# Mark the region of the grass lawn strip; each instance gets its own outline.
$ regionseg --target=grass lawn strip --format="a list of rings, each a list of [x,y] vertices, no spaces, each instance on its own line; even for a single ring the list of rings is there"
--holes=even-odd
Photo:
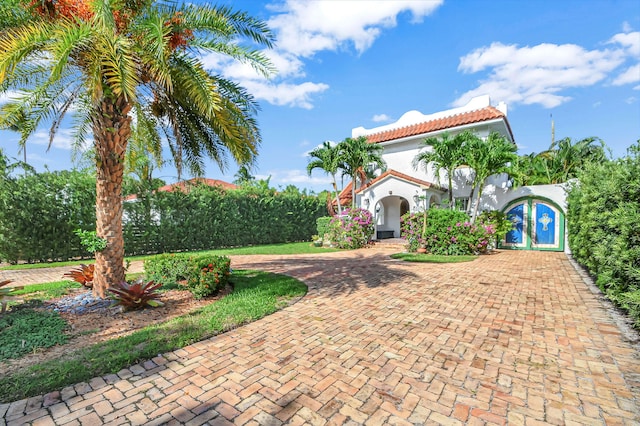
[[[209,255],[277,255],[323,253],[339,251],[339,249],[323,247],[316,247],[309,242],[299,242],[295,243],[288,243],[232,248],[227,248],[203,251],[187,252],[196,255],[206,254]],[[68,266],[76,266],[82,263],[87,264],[95,263],[95,259],[86,259],[73,261],[28,264],[8,265],[0,268],[0,270],[11,270],[34,269]],[[144,260],[154,256],[152,255],[147,255],[143,256],[137,256],[127,257],[126,260],[133,261]]]
[[[417,253],[397,253],[391,255],[392,258],[412,262],[437,263],[452,263],[467,262],[472,261],[478,258],[478,256],[466,255],[453,256],[437,255]]]
[[[97,344],[91,347],[68,354],[62,359],[52,360],[10,373],[0,379],[0,402],[5,403],[46,393],[99,376],[116,373],[122,369],[139,362],[213,336],[261,318],[274,312],[289,304],[291,300],[306,294],[307,288],[305,284],[293,278],[278,274],[258,271],[234,271],[230,279],[235,288],[233,293],[216,302],[188,314],[157,325],[146,327],[127,336]]]

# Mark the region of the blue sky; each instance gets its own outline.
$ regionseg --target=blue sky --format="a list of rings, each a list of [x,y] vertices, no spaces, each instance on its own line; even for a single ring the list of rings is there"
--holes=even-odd
[[[268,53],[280,73],[265,81],[248,69],[215,56],[203,58],[209,69],[244,84],[262,105],[258,118],[263,140],[254,176],[271,179],[272,186],[281,187],[291,184],[317,191],[329,188],[329,178],[316,170],[311,178],[306,175],[307,152],[326,140],[339,141],[351,135],[352,127],[371,128],[394,121],[411,109],[427,114],[461,105],[475,95],[489,94],[494,105],[503,100],[509,107],[508,117],[521,154],[545,150],[550,144],[552,114],[557,138],[598,136],[606,142],[615,157],[624,155],[628,147],[640,138],[640,2],[583,0],[542,1],[488,0],[429,1],[407,0],[377,1],[278,1],[268,2],[228,0],[221,2],[267,21],[278,37],[277,47]],[[27,161],[38,170],[71,168],[68,129],[63,128],[47,153],[47,129],[43,129],[27,143]],[[0,147],[10,156],[19,158],[16,134],[0,131]],[[238,168],[232,165],[222,173],[213,162],[208,164],[205,176],[231,181]],[[155,174],[170,183],[175,181],[175,170],[167,165]]]

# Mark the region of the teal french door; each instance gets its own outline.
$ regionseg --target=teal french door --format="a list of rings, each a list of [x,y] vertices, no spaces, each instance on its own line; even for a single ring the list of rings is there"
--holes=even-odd
[[[564,233],[565,225],[564,214],[555,204],[546,200],[529,198],[517,200],[508,205],[504,212],[514,225],[513,229],[508,233],[500,245],[503,248],[562,251],[564,250]]]

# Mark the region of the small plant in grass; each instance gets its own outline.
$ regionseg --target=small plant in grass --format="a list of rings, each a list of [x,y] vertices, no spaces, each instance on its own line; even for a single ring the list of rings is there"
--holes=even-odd
[[[58,313],[46,311],[39,311],[31,309],[15,309],[0,317],[0,360],[12,359],[17,358],[41,348],[46,348],[67,342],[68,338],[64,333],[68,326]]]
[[[163,306],[164,304],[158,300],[160,295],[157,291],[161,284],[151,281],[145,282],[142,278],[132,283],[123,282],[113,287],[108,289],[114,301],[113,306],[121,305],[125,311],[130,310],[141,309],[147,307],[154,307]]]
[[[85,265],[87,264],[82,264],[77,268],[73,269],[62,276],[70,278],[74,281],[80,283],[84,287],[89,288],[93,288],[93,281],[94,277],[95,265],[93,264]]]
[[[192,265],[192,271],[189,277],[187,284],[190,290],[196,299],[200,299],[214,294],[226,286],[231,271],[229,258],[224,256],[198,256],[191,259]]]

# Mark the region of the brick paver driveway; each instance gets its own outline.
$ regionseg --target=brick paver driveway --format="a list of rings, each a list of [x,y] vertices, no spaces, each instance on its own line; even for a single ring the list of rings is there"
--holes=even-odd
[[[0,412],[9,424],[182,424],[450,424],[636,424],[640,423],[638,398],[640,367],[638,347],[621,333],[609,314],[562,253],[522,252],[499,252],[465,264],[411,264],[389,259],[388,252],[371,249],[318,256],[235,257],[232,266],[283,272],[305,281],[311,287],[308,295],[299,302],[267,318],[112,375],[43,396],[0,406]]]

